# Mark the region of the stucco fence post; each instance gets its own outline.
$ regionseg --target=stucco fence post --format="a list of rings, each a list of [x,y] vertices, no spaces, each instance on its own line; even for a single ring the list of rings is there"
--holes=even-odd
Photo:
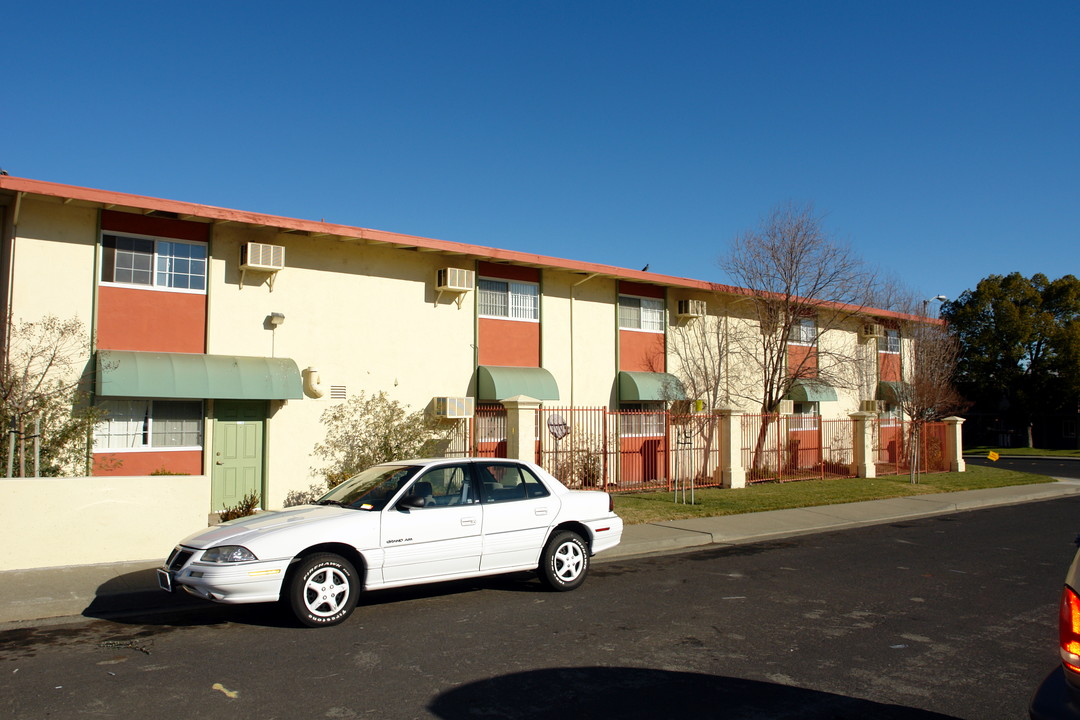
[[[518,395],[500,402],[507,410],[506,425],[507,447],[507,458],[536,462],[536,441],[537,435],[536,422],[537,410],[542,404],[540,400],[523,395]]]
[[[723,488],[746,488],[746,474],[742,462],[741,425],[741,417],[736,410],[729,408],[719,408],[713,411],[718,421],[721,459],[721,482]]]
[[[858,478],[876,478],[876,463],[872,422],[876,414],[861,411],[848,414],[850,418],[854,421],[852,425],[853,439],[853,454],[852,471]]]
[[[949,463],[949,470],[953,472],[966,472],[966,465],[962,453],[962,425],[966,419],[956,416],[944,418],[943,422],[946,426],[946,457]]]

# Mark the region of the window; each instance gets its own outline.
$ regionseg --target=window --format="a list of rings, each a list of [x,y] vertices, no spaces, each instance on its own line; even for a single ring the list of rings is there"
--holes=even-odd
[[[107,417],[94,428],[94,451],[175,448],[201,448],[203,440],[203,416],[202,401],[180,401],[135,399],[131,400],[112,400],[100,402],[99,406],[108,413]]]
[[[799,318],[792,325],[789,337],[789,342],[801,344],[812,344],[816,341],[817,332],[814,318]]]
[[[893,427],[899,425],[901,420],[901,414],[899,406],[892,403],[885,402],[883,411],[879,413],[879,422],[881,426]]]
[[[493,463],[476,466],[479,477],[483,484],[484,498],[484,503],[496,503],[522,500],[534,497],[541,497],[549,495],[547,488],[527,469],[517,466]]]
[[[205,291],[207,248],[205,244],[182,241],[113,234],[102,234],[102,282],[145,286],[165,289]]]
[[[619,327],[623,329],[629,329],[653,332],[664,332],[664,302],[659,299],[619,295]]]
[[[482,316],[504,318],[515,320],[539,320],[539,288],[538,284],[481,278],[478,282],[478,291],[479,313]]]
[[[642,402],[638,403],[622,403],[619,415],[619,431],[624,436],[642,436],[649,437],[664,436],[666,429],[666,419],[665,406],[663,402]]]
[[[793,412],[788,421],[788,430],[814,430],[818,429],[818,403],[814,402],[795,402],[793,405]]]
[[[421,497],[425,500],[424,507],[444,507],[478,502],[478,497],[473,486],[472,474],[466,466],[455,465],[434,468],[423,474],[409,490],[409,494]]]
[[[900,333],[899,329],[889,329],[887,328],[883,337],[879,338],[879,352],[899,353],[901,348]]]

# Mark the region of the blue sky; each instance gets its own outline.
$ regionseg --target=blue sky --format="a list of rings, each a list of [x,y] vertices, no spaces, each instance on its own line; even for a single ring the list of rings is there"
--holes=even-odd
[[[716,261],[732,239],[781,201],[813,202],[831,231],[924,296],[956,296],[990,273],[1080,274],[1080,7],[1074,0],[1034,2],[961,1],[529,2],[143,2],[18,3],[5,10],[5,83],[0,95],[0,166],[12,175],[493,246],[700,279],[727,282]]]

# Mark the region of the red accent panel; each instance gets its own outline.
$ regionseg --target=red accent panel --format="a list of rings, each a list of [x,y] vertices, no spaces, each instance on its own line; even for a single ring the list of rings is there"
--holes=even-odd
[[[97,347],[101,349],[143,351],[205,353],[206,315],[206,295],[144,290],[132,288],[100,286],[98,302]]]
[[[788,370],[790,374],[795,375],[798,370],[798,378],[816,378],[818,374],[818,358],[815,346],[789,344],[787,348]]]
[[[887,382],[898,382],[902,380],[901,372],[900,353],[879,353],[879,364],[880,380]]]
[[[179,474],[201,475],[203,471],[203,452],[199,450],[185,451],[137,452],[95,453],[93,457],[93,476],[136,476],[149,475],[156,471],[164,470]]]
[[[639,332],[620,330],[619,337],[620,346],[619,365],[619,371],[666,372],[665,356],[664,335],[660,333]]]
[[[526,322],[486,318],[479,318],[479,365],[527,367],[540,367],[540,323]]]
[[[101,227],[103,231],[123,232],[201,242],[207,242],[209,235],[209,224],[166,218],[161,218],[107,210],[101,212]]]
[[[627,281],[620,281],[618,286],[620,294],[632,295],[653,298],[665,299],[665,288],[657,285],[638,283]]]
[[[477,272],[479,276],[528,282],[539,283],[541,278],[541,273],[539,269],[513,265],[484,262],[479,262]]]

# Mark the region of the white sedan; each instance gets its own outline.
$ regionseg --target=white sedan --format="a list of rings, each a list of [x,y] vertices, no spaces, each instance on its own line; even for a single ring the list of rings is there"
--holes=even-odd
[[[200,597],[222,603],[287,602],[301,623],[313,627],[339,624],[351,614],[361,589],[387,588],[535,569],[548,587],[562,591],[576,589],[585,579],[591,555],[619,544],[623,526],[607,493],[596,491],[571,491],[537,465],[515,460],[480,458],[444,458],[387,463],[374,466],[330,490],[316,504],[264,513],[220,524],[186,537],[157,572],[162,589],[171,592],[179,588]]]

